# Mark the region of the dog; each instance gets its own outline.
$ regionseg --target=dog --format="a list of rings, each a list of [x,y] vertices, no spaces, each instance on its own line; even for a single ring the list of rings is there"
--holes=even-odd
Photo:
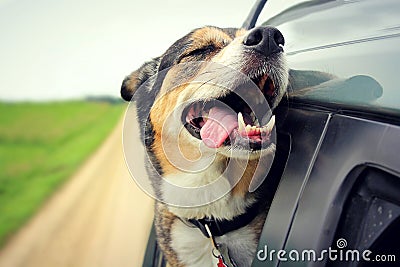
[[[144,64],[125,78],[121,87],[121,98],[135,103],[143,142],[148,156],[147,170],[157,198],[155,209],[155,226],[158,243],[170,266],[232,266],[243,267],[250,266],[255,255],[258,241],[270,205],[264,201],[262,180],[271,164],[276,147],[273,141],[274,117],[271,112],[285,95],[289,73],[283,50],[284,38],[280,31],[272,27],[258,27],[250,30],[207,26],[194,30],[174,43],[164,54]]]

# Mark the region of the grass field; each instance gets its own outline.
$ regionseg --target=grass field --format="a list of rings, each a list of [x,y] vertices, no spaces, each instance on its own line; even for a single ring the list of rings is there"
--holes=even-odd
[[[52,192],[66,180],[101,143],[111,131],[123,113],[126,105],[118,104],[111,104],[104,102],[69,101],[67,102],[41,103],[0,103],[0,246],[4,244],[8,237],[20,227],[41,205]]]

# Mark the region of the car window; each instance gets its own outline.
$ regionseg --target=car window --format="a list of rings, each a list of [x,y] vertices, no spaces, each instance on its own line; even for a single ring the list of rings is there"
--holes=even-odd
[[[388,0],[376,1],[372,0],[356,1],[304,1],[298,0],[284,1],[270,0],[266,4],[258,20],[258,25],[270,25],[275,26],[282,31],[286,41],[285,50],[288,56],[289,65],[293,70],[289,89],[295,97],[348,105],[368,107],[372,109],[388,109],[393,110],[399,114],[400,108],[400,91],[398,87],[399,82],[400,52],[400,0]]]

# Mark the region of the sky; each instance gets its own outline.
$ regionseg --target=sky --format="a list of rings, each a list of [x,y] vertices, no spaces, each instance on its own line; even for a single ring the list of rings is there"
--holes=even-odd
[[[119,96],[120,85],[124,77],[137,68],[145,61],[160,55],[176,40],[195,28],[207,25],[213,25],[223,27],[240,27],[256,1],[205,0],[197,1],[174,0],[166,1],[99,0],[0,0],[0,100],[14,101],[27,100],[39,101],[80,98],[85,96],[102,95]]]

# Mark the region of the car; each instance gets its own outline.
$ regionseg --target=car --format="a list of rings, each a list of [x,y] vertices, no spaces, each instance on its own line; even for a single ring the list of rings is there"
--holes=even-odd
[[[257,254],[253,262],[253,267],[322,266],[400,266],[400,154],[400,79],[398,74],[400,58],[400,4],[399,0],[327,1],[298,1],[261,0],[256,3],[243,25],[247,29],[260,25],[270,25],[278,28],[285,37],[285,50],[291,71],[287,97],[274,112],[277,118],[277,151],[273,165],[265,181],[274,192],[272,202],[259,242]],[[165,262],[155,240],[154,229],[150,235],[143,266],[165,266]]]

